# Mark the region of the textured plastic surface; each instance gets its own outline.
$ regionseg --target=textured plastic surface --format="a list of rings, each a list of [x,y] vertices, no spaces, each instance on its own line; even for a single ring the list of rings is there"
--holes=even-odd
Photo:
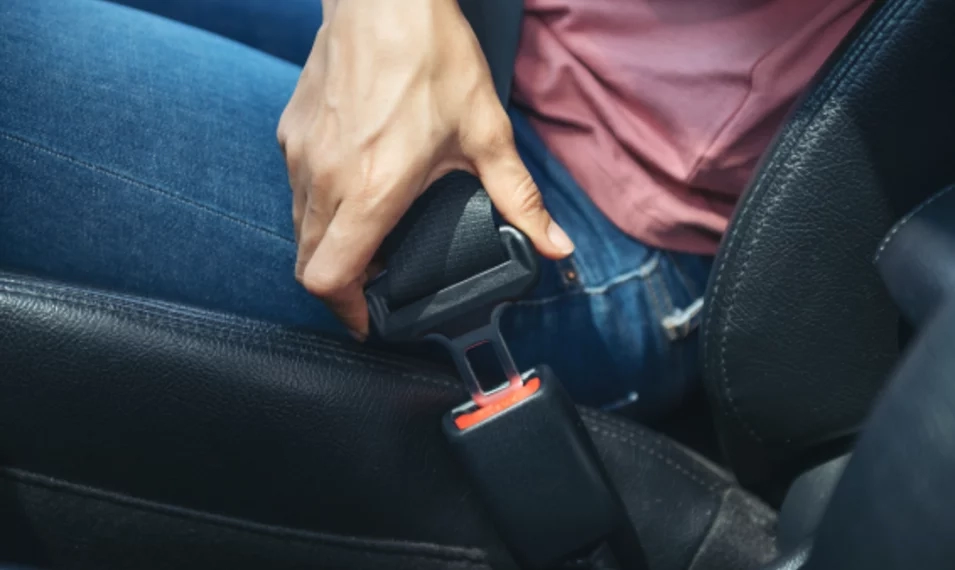
[[[614,533],[625,519],[622,505],[597,456],[592,442],[575,408],[549,369],[542,367],[532,374],[541,381],[539,388],[526,399],[470,428],[462,430],[455,424],[455,417],[470,410],[457,408],[444,417],[444,430],[456,454],[467,470],[500,535],[518,561],[526,568],[547,568],[579,552],[587,552]]]
[[[385,281],[374,283],[366,291],[372,320],[380,336],[386,341],[393,342],[420,340],[426,336],[436,334],[452,339],[491,323],[493,310],[504,302],[520,298],[533,287],[538,278],[539,264],[536,254],[525,235],[508,226],[499,228],[499,238],[507,255],[506,261],[401,307],[393,307]]]

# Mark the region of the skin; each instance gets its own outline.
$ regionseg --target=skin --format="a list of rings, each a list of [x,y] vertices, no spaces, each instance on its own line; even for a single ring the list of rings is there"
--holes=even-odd
[[[574,244],[547,214],[537,187],[516,152],[510,121],[497,97],[486,62],[474,34],[454,0],[324,0],[324,21],[294,92],[279,122],[277,137],[286,159],[294,199],[293,218],[298,249],[295,277],[312,293],[322,299],[360,341],[368,336],[369,319],[363,287],[376,268],[373,259],[382,242],[411,204],[431,183],[452,170],[467,170],[480,178],[499,212],[508,222],[525,233],[543,256],[556,260],[572,253]]]

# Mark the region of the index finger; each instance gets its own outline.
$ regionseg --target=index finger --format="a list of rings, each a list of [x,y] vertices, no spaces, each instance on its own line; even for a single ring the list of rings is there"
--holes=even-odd
[[[360,336],[368,336],[368,312],[363,290],[367,277],[366,270],[387,234],[392,230],[403,213],[411,206],[403,196],[407,192],[383,192],[380,198],[369,200],[346,198],[340,205],[305,269],[304,280],[309,289],[324,300],[332,311],[344,322],[346,326]]]

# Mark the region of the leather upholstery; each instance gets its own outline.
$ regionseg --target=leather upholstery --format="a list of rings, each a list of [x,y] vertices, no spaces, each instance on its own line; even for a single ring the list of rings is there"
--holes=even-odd
[[[826,455],[842,452],[839,439],[854,434],[898,355],[898,316],[871,260],[892,223],[930,194],[955,179],[955,72],[955,3],[948,0],[885,0],[867,18],[800,103],[764,159],[758,174],[746,191],[715,263],[702,331],[706,383],[728,461],[744,486],[764,488]]]
[[[955,303],[954,298],[935,309],[906,355],[871,416],[830,502],[815,539],[807,570],[949,570],[955,559],[955,512],[952,508],[952,474],[955,470],[955,354],[951,347],[955,336]]]
[[[507,559],[440,433],[440,416],[465,398],[456,380],[423,364],[364,350],[306,333],[189,308],[81,290],[20,277],[0,277],[0,554],[12,555],[11,561],[63,568],[180,568],[484,568]],[[773,556],[774,512],[738,488],[726,474],[690,452],[639,426],[585,409],[584,418],[633,517],[654,570],[756,568]]]
[[[955,186],[949,186],[925,201],[904,217],[892,228],[877,250],[875,260],[886,287],[899,308],[913,326],[919,326],[940,307],[944,298],[955,290]]]
[[[782,556],[777,560],[772,563],[762,570],[801,570],[808,560],[811,549],[811,543],[807,543],[789,554]]]

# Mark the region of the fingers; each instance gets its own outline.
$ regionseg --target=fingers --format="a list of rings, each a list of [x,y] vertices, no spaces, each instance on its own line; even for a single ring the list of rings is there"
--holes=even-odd
[[[481,149],[474,160],[476,170],[496,208],[507,221],[527,235],[540,254],[551,259],[565,258],[573,252],[575,246],[562,228],[553,220],[545,208],[541,194],[517,152],[513,139],[510,124],[505,115],[503,125],[481,145]]]
[[[293,209],[292,213],[295,241],[300,244],[302,241],[302,228],[308,203],[308,195],[306,191],[302,190],[297,191],[293,189]]]
[[[364,340],[369,333],[369,315],[363,289],[374,270],[373,258],[383,240],[409,205],[396,197],[396,193],[387,191],[377,191],[374,196],[388,197],[384,199],[351,197],[342,201],[312,254],[305,264],[301,280],[306,289],[323,300],[330,309],[337,315],[357,339]]]
[[[337,204],[325,202],[331,197],[321,195],[315,196],[301,192],[306,197],[301,220],[297,225],[296,238],[298,246],[295,273],[297,280],[304,283],[306,267],[324,236],[327,229],[334,216]]]

